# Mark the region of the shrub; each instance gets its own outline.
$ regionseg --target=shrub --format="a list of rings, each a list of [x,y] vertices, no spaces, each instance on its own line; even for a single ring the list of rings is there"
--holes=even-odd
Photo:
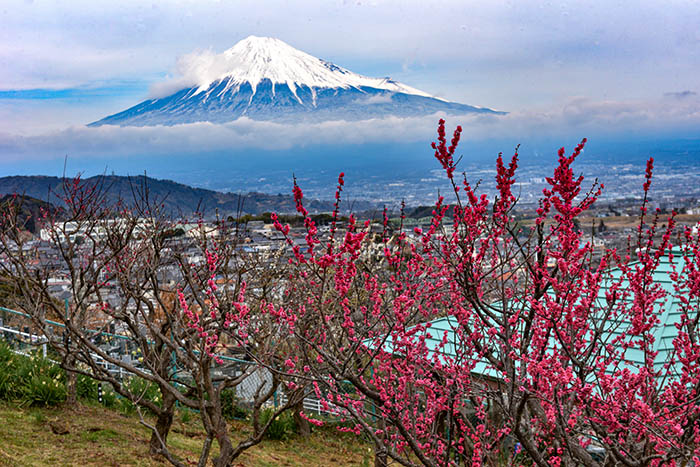
[[[234,419],[245,420],[250,416],[248,411],[238,405],[238,398],[234,389],[227,389],[222,391],[220,396],[222,408],[222,413],[224,417],[230,420]]]
[[[77,390],[77,395],[81,398],[87,400],[98,401],[98,381],[85,375],[79,374],[77,378],[76,386]]]
[[[17,359],[16,372],[17,377],[24,382],[26,382],[38,375],[44,375],[51,378],[56,378],[65,381],[65,372],[58,365],[41,355],[39,351],[35,351],[30,357],[21,356]]]
[[[103,404],[105,407],[113,409],[117,407],[120,398],[109,386],[103,390]]]
[[[288,411],[277,416],[271,423],[266,433],[266,438],[273,440],[285,441],[295,434],[297,429],[296,423],[291,413]],[[260,422],[262,427],[266,424],[274,414],[274,409],[270,408],[265,408],[261,413],[261,418]]]
[[[160,406],[162,402],[160,390],[156,384],[135,376],[125,379],[123,386],[139,400],[148,400]],[[118,409],[125,413],[133,413],[136,409],[136,404],[132,401],[125,398],[118,399]]]
[[[0,346],[0,399],[10,401],[19,399],[23,404],[35,406],[54,406],[66,400],[65,372],[55,364],[41,355],[38,351],[29,356],[15,354],[7,343],[2,342]]]
[[[20,386],[17,380],[16,369],[17,361],[21,358],[26,358],[24,357],[18,356],[12,352],[8,344],[0,341],[0,400],[13,400],[19,397],[20,393]]]
[[[117,397],[115,401],[115,407],[121,414],[128,415],[133,414],[136,410],[136,405],[132,401],[127,398],[121,397]]]
[[[7,368],[0,364],[0,400],[4,400],[8,401],[16,399],[18,396],[19,391],[19,387],[13,373],[6,371]]]
[[[14,377],[16,386],[14,397],[22,400],[22,404],[34,406],[53,406],[64,402],[66,398],[65,373],[58,365],[45,358],[37,350],[30,357],[22,356],[16,356],[9,373]]]
[[[15,354],[12,351],[10,347],[6,342],[2,341],[0,341],[0,365],[1,365],[7,362],[12,359],[12,358]]]
[[[66,400],[66,388],[64,383],[57,377],[52,377],[46,373],[40,373],[32,376],[29,380],[24,383],[22,390],[22,395],[23,403],[33,406],[45,406],[45,407],[58,405]]]
[[[192,411],[186,408],[181,408],[183,409],[179,410],[180,420],[183,424],[188,424],[192,419]]]

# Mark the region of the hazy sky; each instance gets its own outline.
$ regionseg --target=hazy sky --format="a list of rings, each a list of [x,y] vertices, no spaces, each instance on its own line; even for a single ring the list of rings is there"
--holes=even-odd
[[[535,133],[548,135],[617,134],[697,137],[700,114],[700,1],[596,1],[592,2],[472,1],[228,1],[198,0],[194,1],[4,0],[0,4],[0,158],[10,159],[31,153],[30,147],[58,145],[61,151],[72,151],[71,140],[98,152],[122,137],[132,138],[130,144],[165,148],[160,140],[206,138],[216,133],[215,143],[224,146],[256,131],[269,131],[269,125],[257,128],[249,122],[217,128],[188,127],[184,129],[151,131],[90,130],[83,125],[145,100],[151,87],[176,76],[178,57],[198,51],[222,52],[250,34],[277,37],[299,49],[367,76],[388,76],[448,100],[505,110],[511,113],[498,121],[467,119],[469,138],[504,136],[523,138]],[[308,128],[285,128],[288,133],[304,139]],[[400,135],[431,135],[403,129]],[[383,123],[387,129],[402,123],[395,120]],[[371,130],[366,138],[381,137]],[[408,125],[420,126],[415,119]]]

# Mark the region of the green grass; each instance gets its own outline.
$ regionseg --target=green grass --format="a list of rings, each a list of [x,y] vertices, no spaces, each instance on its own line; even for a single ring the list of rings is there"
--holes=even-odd
[[[121,434],[111,429],[101,429],[97,427],[90,429],[86,432],[82,432],[81,436],[84,440],[97,443],[105,443],[114,445],[119,441],[127,441]]]
[[[35,407],[21,407],[12,403],[0,403],[0,466],[44,466],[101,465],[161,466],[169,464],[162,459],[153,458],[148,455],[150,431],[140,423],[136,415],[124,415],[94,404],[81,404],[72,407],[60,406],[51,408]],[[370,446],[352,435],[339,433],[329,428],[319,428],[308,438],[293,436],[284,441],[267,440],[245,452],[233,465],[239,466],[307,466],[366,465],[371,457]],[[169,437],[169,446],[176,456],[185,461],[196,462],[204,436],[196,413],[189,416],[178,416]],[[243,438],[251,429],[245,422],[231,421],[230,426],[231,435],[234,440]],[[61,423],[71,431],[64,435],[53,434],[50,423]],[[217,446],[214,442],[212,456],[216,454]]]
[[[120,399],[109,389],[104,394],[105,402],[111,409],[96,403],[97,383],[89,378],[78,378],[78,390],[82,403],[75,406],[65,406],[65,377],[62,370],[37,354],[30,357],[16,355],[0,341],[0,402],[0,454],[0,466],[129,465],[142,466],[169,465],[162,460],[148,456],[151,431],[141,424],[133,404],[125,399]],[[295,435],[295,425],[291,416],[286,413],[272,424],[268,439],[245,452],[233,465],[240,466],[300,466],[367,465],[368,445],[352,435],[340,433],[330,428],[320,428],[308,439]],[[172,454],[186,464],[196,462],[205,436],[197,413],[182,409],[177,415],[168,442]],[[232,443],[245,439],[252,430],[248,422],[232,418],[228,423]],[[126,383],[149,395],[152,400],[158,402],[159,394],[154,386],[134,378]],[[230,398],[228,415],[235,418],[246,413],[235,410],[235,398]],[[211,457],[216,455],[219,446],[214,442]],[[58,431],[69,430],[67,434],[55,434],[52,427]]]

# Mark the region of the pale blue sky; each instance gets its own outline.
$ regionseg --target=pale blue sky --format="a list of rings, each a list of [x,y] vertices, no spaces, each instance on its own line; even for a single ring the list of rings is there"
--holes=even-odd
[[[0,159],[31,153],[29,147],[62,144],[60,150],[71,151],[71,138],[97,151],[117,137],[86,129],[82,125],[126,108],[146,98],[150,87],[173,75],[178,57],[199,50],[223,51],[250,34],[277,37],[295,47],[367,76],[388,76],[428,92],[455,101],[510,111],[510,116],[498,121],[472,121],[466,136],[476,138],[575,135],[654,134],[692,137],[700,122],[700,1],[597,1],[585,2],[485,1],[344,1],[178,0],[168,1],[4,0],[0,6]],[[428,138],[433,130],[431,122],[424,131],[399,131],[400,137]],[[239,133],[229,139],[216,129],[221,145],[242,142]],[[303,140],[308,129],[286,129]],[[183,140],[198,135],[201,129],[189,129]],[[162,136],[145,137],[146,149]],[[414,129],[421,125],[412,120],[407,127]],[[382,137],[370,131],[367,139]],[[211,137],[208,129],[199,136]]]

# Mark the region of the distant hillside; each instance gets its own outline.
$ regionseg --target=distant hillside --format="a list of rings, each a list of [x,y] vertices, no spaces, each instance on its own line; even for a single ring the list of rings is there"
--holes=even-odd
[[[28,195],[17,197],[11,194],[0,196],[0,211],[4,210],[9,203],[15,203],[19,206],[18,221],[22,229],[30,231],[32,233],[36,233],[38,225],[36,221],[42,217],[42,210],[48,214],[54,214],[60,218],[64,212],[61,208],[57,208],[52,204],[32,197]]]
[[[141,190],[143,186],[147,187],[150,199],[164,204],[167,212],[172,215],[190,216],[196,212],[201,212],[205,216],[213,216],[217,210],[220,216],[226,217],[231,215],[235,216],[241,206],[241,213],[257,214],[268,212],[290,213],[295,211],[294,201],[291,195],[273,195],[253,192],[241,195],[230,193],[225,193],[199,188],[195,188],[168,180],[160,180],[143,176],[130,177],[122,176],[100,176],[84,179],[82,183],[101,184],[107,192],[109,203],[115,202],[120,198],[128,203],[134,199],[134,191]],[[11,176],[0,178],[0,196],[15,193],[46,201],[59,206],[63,203],[56,194],[62,192],[63,179],[58,177],[44,176]],[[313,200],[305,200],[305,206],[312,212],[327,212],[333,209],[332,202]],[[368,207],[368,202],[359,207],[356,202],[355,209],[364,209]]]

